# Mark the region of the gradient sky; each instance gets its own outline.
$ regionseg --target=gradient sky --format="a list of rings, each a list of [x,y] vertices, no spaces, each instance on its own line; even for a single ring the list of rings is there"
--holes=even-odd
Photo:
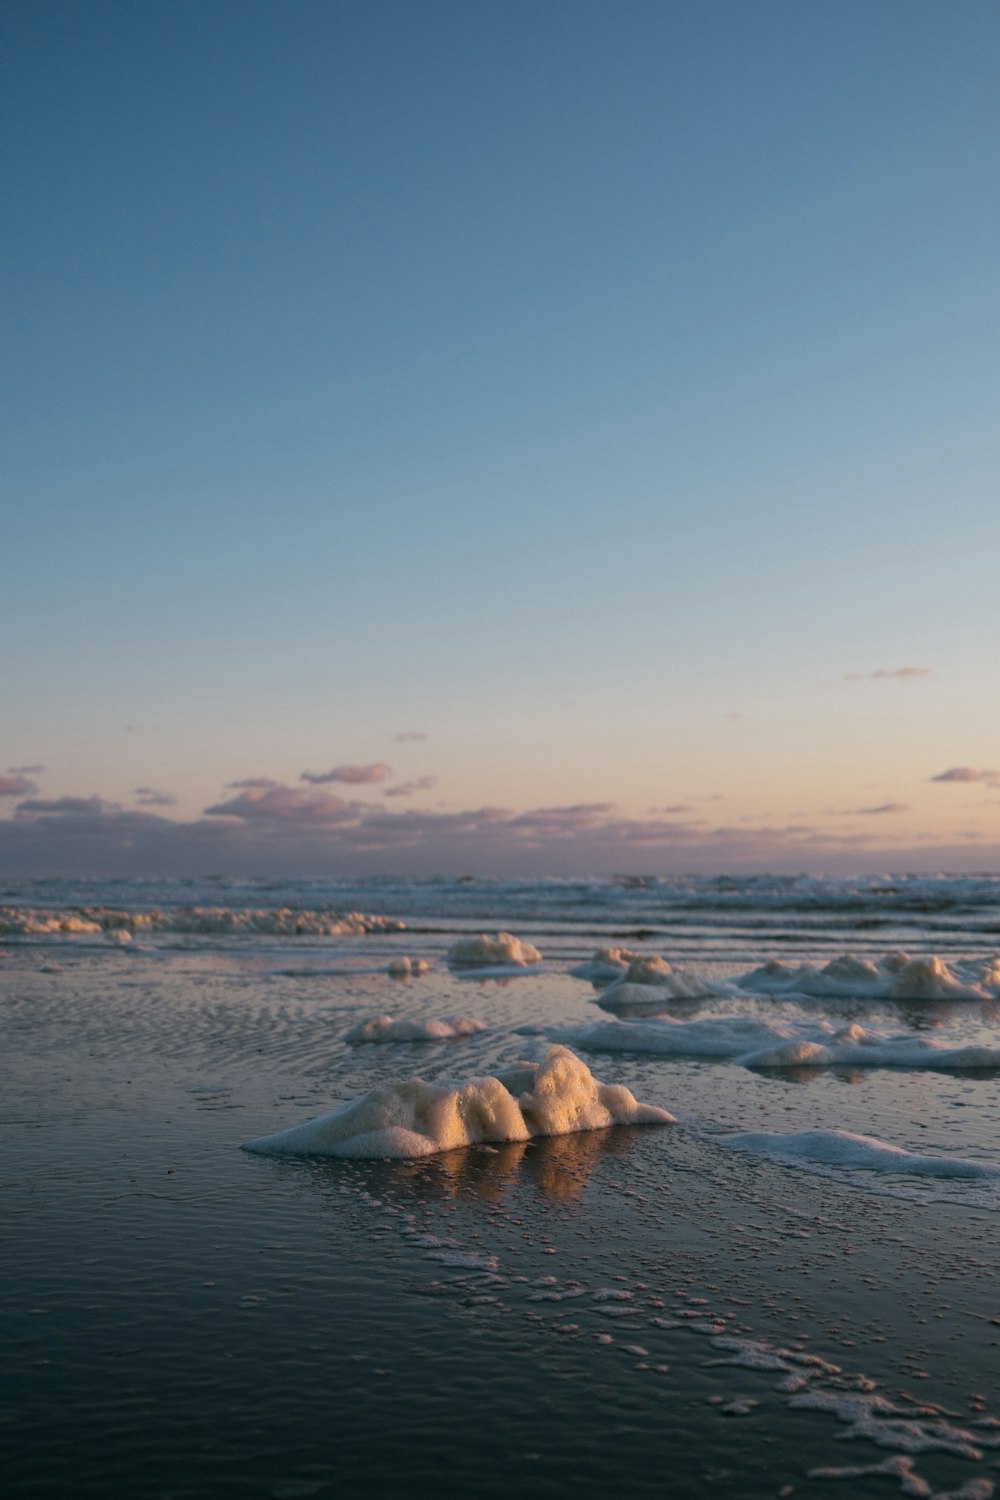
[[[994,868],[1000,864],[1000,697],[997,692],[1000,408],[1000,10],[994,0],[405,0],[70,0],[8,0],[0,12],[0,97],[5,167],[2,438],[0,870],[270,872]],[[302,773],[375,766],[368,780],[302,781]]]

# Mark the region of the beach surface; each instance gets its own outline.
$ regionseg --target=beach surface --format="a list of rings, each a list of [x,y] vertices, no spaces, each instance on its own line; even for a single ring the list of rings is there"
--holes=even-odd
[[[989,1495],[1000,1461],[1000,1308],[996,1277],[1000,1190],[1000,1072],[943,1058],[1000,1043],[994,999],[875,994],[885,954],[937,955],[964,989],[990,972],[997,888],[929,881],[885,891],[775,885],[740,904],[738,892],[606,882],[583,889],[465,883],[336,891],[200,889],[9,890],[0,977],[5,1088],[2,1171],[5,1491],[16,1496],[205,1496],[482,1495]],[[554,1041],[676,1121],[476,1145],[400,1160],[261,1155],[240,1148],[417,1077],[442,1087],[543,1059]],[[705,992],[686,998],[646,979],[646,1002],[568,972],[611,945],[664,958]],[[866,1047],[861,1065],[759,1066],[719,1038],[758,1036],[763,1025]],[[504,932],[539,950],[535,962],[455,966],[446,955],[472,936]],[[282,920],[180,919],[192,911],[362,913],[377,920],[323,933]],[[850,951],[874,971],[835,970],[855,993],[816,995],[810,975]],[[636,1027],[632,1044],[603,1045],[595,1026]],[[776,958],[798,975],[798,990],[781,974],[741,983]],[[683,1033],[666,1048],[646,1035],[654,1021]],[[424,1038],[430,1021],[469,1022]]]

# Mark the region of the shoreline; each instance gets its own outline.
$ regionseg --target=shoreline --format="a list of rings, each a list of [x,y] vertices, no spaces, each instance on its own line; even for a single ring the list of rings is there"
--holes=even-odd
[[[12,1082],[2,1121],[6,1165],[1,1189],[8,1276],[0,1289],[7,1369],[17,1372],[1,1418],[13,1497],[178,1500],[398,1495],[400,1471],[420,1498],[447,1483],[464,1496],[597,1496],[698,1495],[886,1495],[900,1477],[808,1478],[810,1469],[877,1464],[899,1452],[854,1438],[834,1411],[797,1407],[776,1387],[790,1372],[722,1363],[740,1352],[714,1339],[764,1341],[764,1356],[788,1348],[842,1368],[816,1387],[837,1399],[875,1395],[911,1412],[931,1402],[947,1410],[937,1419],[981,1441],[979,1461],[936,1450],[910,1455],[917,1474],[942,1493],[995,1473],[996,1367],[995,1212],[884,1195],[725,1149],[697,1130],[696,1103],[713,1101],[716,1124],[788,1122],[880,1108],[884,1129],[904,1100],[974,1101],[979,1130],[993,1128],[989,1087],[963,1078],[767,1080],[741,1068],[651,1059],[589,1059],[600,1076],[692,1117],[678,1126],[627,1126],[392,1163],[255,1157],[238,1148],[256,1135],[314,1117],[384,1078],[466,1076],[526,1047],[513,1023],[542,1007],[556,1017],[592,1007],[586,986],[553,973],[471,985],[440,972],[400,986],[384,975],[287,980],[252,955],[180,954],[135,962],[102,951],[51,973],[42,952],[4,966],[0,1027]],[[428,1047],[345,1047],[343,1033],[390,992],[413,1014],[462,1000],[491,1019],[491,1031]]]

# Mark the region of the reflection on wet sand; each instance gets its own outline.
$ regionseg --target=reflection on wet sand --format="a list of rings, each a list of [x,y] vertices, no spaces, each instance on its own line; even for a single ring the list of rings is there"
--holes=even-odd
[[[763,1078],[800,1085],[813,1084],[825,1078],[834,1077],[840,1082],[852,1085],[861,1084],[868,1075],[867,1070],[847,1067],[836,1067],[828,1068],[813,1066],[776,1067],[770,1066],[757,1068],[748,1063],[748,1069]]]
[[[351,1167],[364,1172],[366,1185],[373,1192],[406,1185],[417,1197],[435,1199],[471,1196],[493,1204],[502,1201],[508,1191],[527,1182],[552,1201],[568,1204],[581,1201],[589,1178],[603,1160],[626,1158],[643,1132],[642,1127],[619,1125],[607,1128],[496,1145],[468,1147],[417,1160],[356,1162]]]

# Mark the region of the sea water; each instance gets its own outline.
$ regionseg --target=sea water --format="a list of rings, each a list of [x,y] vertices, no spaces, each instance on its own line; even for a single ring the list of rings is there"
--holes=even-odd
[[[1000,881],[984,878],[664,880],[638,876],[611,881],[25,882],[0,891],[0,1020],[5,1070],[3,1443],[12,1494],[148,1495],[505,1494],[706,1494],[988,1493],[998,1456],[996,1237],[1000,1222],[1000,1038],[994,964],[1000,948]],[[389,1161],[247,1154],[244,1144],[295,1130],[368,1096],[443,1095],[543,1066],[552,1046],[567,1046],[597,1077],[674,1122],[588,1130],[557,1109],[560,1132]]]

